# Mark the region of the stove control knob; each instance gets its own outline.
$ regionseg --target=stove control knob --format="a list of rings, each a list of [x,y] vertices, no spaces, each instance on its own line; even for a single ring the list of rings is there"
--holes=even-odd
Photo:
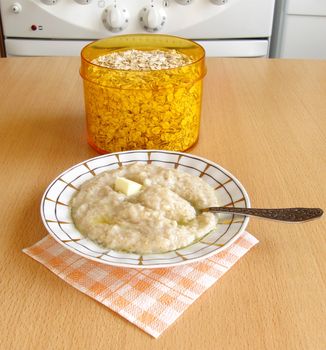
[[[216,5],[224,5],[229,1],[227,0],[211,0],[212,3]]]
[[[86,5],[90,3],[91,3],[92,0],[75,0],[76,2],[82,5]]]
[[[41,0],[44,4],[49,5],[54,5],[59,1],[57,0]]]
[[[129,14],[127,10],[128,9],[117,7],[119,6],[114,5],[110,6],[104,10],[102,18],[102,21],[105,27],[112,32],[117,32],[121,31],[127,27],[128,26],[129,18]]]
[[[192,4],[190,3],[194,0],[176,0],[176,2],[182,5],[187,5]]]
[[[22,6],[18,3],[14,3],[11,7],[11,11],[16,14],[20,13],[22,10]]]
[[[166,19],[166,14],[163,8],[159,8],[155,7],[153,5],[150,7],[145,7],[141,10],[140,14],[139,19],[145,30],[149,32],[153,32],[157,31],[161,29],[165,23]]]

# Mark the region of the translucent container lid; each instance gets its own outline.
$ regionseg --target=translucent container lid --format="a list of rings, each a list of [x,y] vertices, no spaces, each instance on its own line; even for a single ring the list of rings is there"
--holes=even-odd
[[[205,50],[198,44],[190,40],[178,37],[168,35],[152,34],[131,34],[111,37],[93,42],[83,48],[81,55],[81,68],[80,73],[83,79],[90,81],[101,86],[120,89],[164,89],[178,86],[187,85],[203,78],[206,74],[205,57]],[[190,59],[190,63],[173,68],[154,70],[129,70],[104,67],[93,62],[93,60],[105,55],[115,52],[127,51],[125,50],[132,50],[149,51],[156,50],[169,51],[174,50],[186,56]]]

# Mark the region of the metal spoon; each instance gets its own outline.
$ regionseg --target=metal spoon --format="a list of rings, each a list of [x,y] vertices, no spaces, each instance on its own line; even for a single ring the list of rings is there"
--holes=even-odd
[[[240,215],[249,216],[253,216],[262,218],[275,220],[289,222],[304,222],[319,218],[323,215],[323,210],[319,208],[281,208],[277,209],[247,208],[225,207],[212,207],[201,210],[204,212],[229,213]]]

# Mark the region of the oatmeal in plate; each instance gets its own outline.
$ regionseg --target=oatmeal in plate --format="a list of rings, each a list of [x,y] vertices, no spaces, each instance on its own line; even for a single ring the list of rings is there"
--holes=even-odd
[[[140,254],[161,253],[184,247],[212,231],[216,227],[217,217],[213,213],[205,212],[201,213],[200,210],[211,206],[218,206],[215,190],[199,177],[174,169],[163,168],[152,164],[134,163],[114,170],[101,173],[83,184],[70,203],[72,217],[75,225],[82,234],[104,247],[115,250]]]

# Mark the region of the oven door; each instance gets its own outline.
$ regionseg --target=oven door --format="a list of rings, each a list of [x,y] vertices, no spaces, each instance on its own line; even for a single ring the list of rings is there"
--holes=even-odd
[[[79,56],[82,48],[90,42],[85,40],[52,40],[46,39],[42,40],[24,39],[6,39],[5,42],[7,56]],[[194,40],[204,47],[207,57],[264,57],[268,55],[269,44],[268,40],[244,39],[239,40]]]

